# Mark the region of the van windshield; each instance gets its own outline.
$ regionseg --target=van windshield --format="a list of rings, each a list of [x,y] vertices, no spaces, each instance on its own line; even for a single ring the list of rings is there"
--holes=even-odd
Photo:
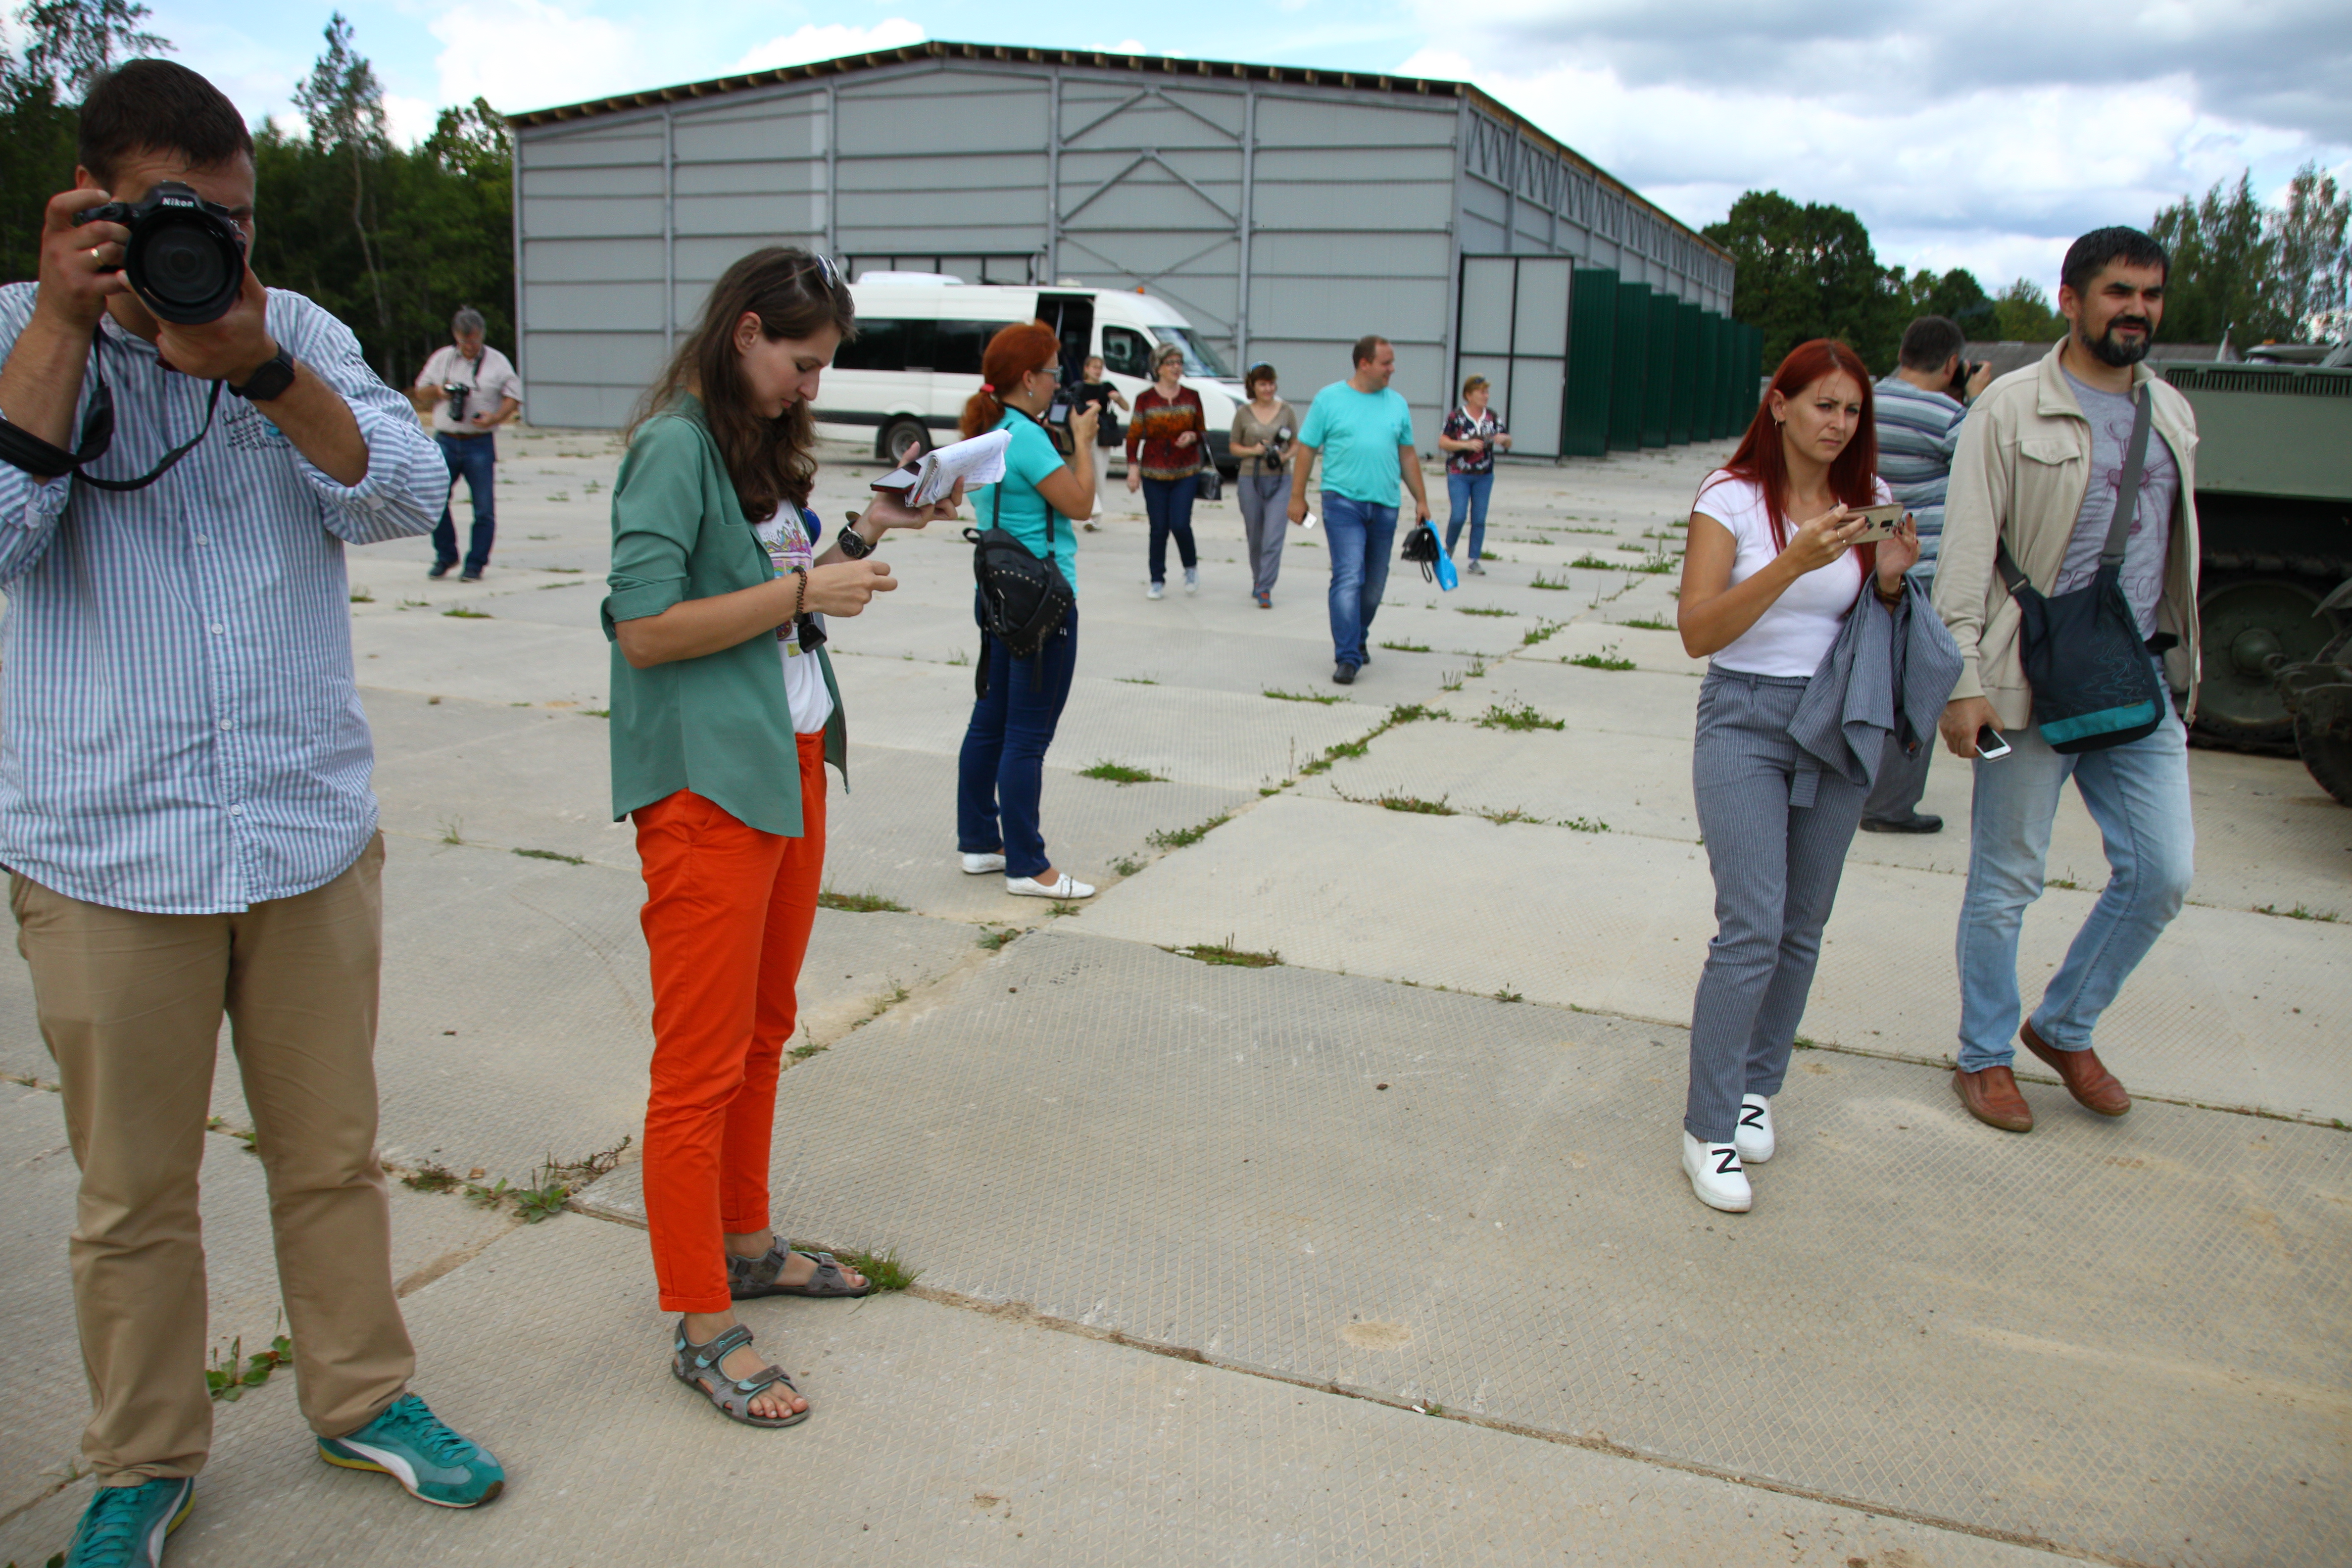
[[[1234,374],[1211,346],[1187,327],[1155,325],[1150,330],[1154,338],[1161,344],[1171,344],[1182,351],[1185,360],[1185,374],[1189,375],[1231,380]]]

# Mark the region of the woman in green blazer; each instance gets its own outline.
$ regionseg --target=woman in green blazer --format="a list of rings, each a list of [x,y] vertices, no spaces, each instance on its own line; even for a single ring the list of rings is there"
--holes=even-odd
[[[828,546],[807,503],[815,468],[810,403],[839,343],[856,330],[850,292],[831,261],[797,249],[770,247],[740,259],[715,284],[698,324],[645,399],[613,494],[613,559],[602,618],[613,644],[611,714],[614,814],[634,819],[647,897],[642,914],[653,976],[655,1047],[642,1155],[646,1213],[662,1309],[678,1313],[671,1370],[732,1419],[772,1428],[804,1420],[809,1408],[785,1374],[753,1350],[731,1302],[765,1294],[865,1295],[867,1282],[826,1255],[793,1252],[769,1225],[767,1181],[779,1061],[796,1022],[796,984],[823,879],[825,761],[845,765],[845,728],[821,617],[856,615],[896,581],[871,552],[884,531],[954,515],[956,500],[914,510],[881,496]]]

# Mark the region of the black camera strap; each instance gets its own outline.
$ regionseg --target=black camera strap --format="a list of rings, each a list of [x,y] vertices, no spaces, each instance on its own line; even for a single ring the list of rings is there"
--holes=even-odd
[[[69,452],[0,417],[0,460],[45,480],[70,473],[95,488],[112,492],[136,491],[153,485],[202,441],[214,424],[225,383],[214,380],[202,426],[189,439],[166,452],[148,472],[134,479],[108,480],[85,470],[110,450],[115,429],[114,403],[103,373],[103,331],[94,337],[91,364],[92,387],[77,448]]]

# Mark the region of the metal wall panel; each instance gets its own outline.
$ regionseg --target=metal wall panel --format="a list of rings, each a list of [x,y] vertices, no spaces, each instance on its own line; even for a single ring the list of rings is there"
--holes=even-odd
[[[1516,312],[1512,339],[1515,353],[1565,356],[1569,328],[1569,306],[1573,264],[1568,258],[1526,258],[1519,259]]]
[[[1572,281],[1567,379],[1560,449],[1564,456],[1603,456],[1609,447],[1619,280],[1614,269],[1577,268]]]
[[[557,330],[542,333],[535,331],[526,333],[526,347],[539,374],[551,384],[614,385],[640,389],[648,384],[661,363],[665,342],[660,331],[590,331]]]
[[[1262,142],[1307,147],[1398,147],[1450,145],[1455,136],[1456,109],[1451,100],[1437,100],[1425,109],[1406,100],[1389,100],[1371,104],[1339,96],[1307,96],[1302,89],[1259,89],[1256,132]]]
[[[531,319],[534,331],[587,331],[599,332],[659,317],[664,286],[658,279],[650,281],[562,283],[535,281],[530,288]]]
[[[1639,450],[1643,446],[1643,414],[1647,406],[1646,384],[1651,357],[1649,349],[1651,289],[1646,282],[1621,280],[1618,287],[1618,314],[1613,360],[1609,443],[1612,450]]]
[[[1668,444],[1685,445],[1693,439],[1698,385],[1699,336],[1701,330],[1701,307],[1685,300],[1676,306],[1675,351],[1668,418]]]
[[[661,246],[658,238],[582,240],[548,239],[526,241],[522,267],[532,289],[547,283],[612,281],[659,281],[663,275]]]
[[[1718,312],[1711,310],[1701,311],[1697,339],[1692,432],[1693,441],[1711,441],[1720,435],[1719,424],[1722,402],[1720,342],[1723,321]]]
[[[527,201],[530,226],[524,231],[527,237],[639,237],[647,233],[659,234],[662,228],[662,201],[656,197],[541,197]]]
[[[577,166],[524,170],[520,177],[521,194],[525,200],[559,197],[661,196],[663,171],[657,163],[646,164]]]
[[[1642,443],[1646,448],[1668,446],[1679,319],[1678,301],[1671,295],[1654,291],[1648,300],[1650,325],[1648,342],[1649,362],[1645,377],[1642,425]]]
[[[1507,355],[1511,353],[1515,263],[1508,257],[1464,257],[1458,339],[1464,355]]]
[[[753,236],[782,232],[823,232],[825,208],[822,194],[761,195],[741,193],[729,195],[676,195],[672,202],[674,230],[678,237]]]
[[[1442,232],[1367,232],[1351,234],[1330,231],[1287,232],[1261,228],[1253,236],[1253,268],[1257,276],[1331,277],[1444,277],[1450,262],[1448,241]],[[1267,205],[1262,187],[1257,205],[1262,216]]]
[[[586,129],[564,127],[529,134],[520,141],[530,149],[523,161],[528,168],[540,169],[646,163],[659,164],[663,158],[663,142],[658,121],[639,121]]]

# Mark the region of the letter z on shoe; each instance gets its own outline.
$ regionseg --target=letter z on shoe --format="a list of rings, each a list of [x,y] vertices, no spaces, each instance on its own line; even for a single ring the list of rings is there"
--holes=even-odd
[[[162,1563],[165,1539],[184,1523],[193,1510],[194,1484],[192,1477],[150,1479],[134,1486],[100,1487],[87,1508],[65,1552],[66,1568],[154,1568]]]
[[[444,1425],[417,1396],[404,1394],[368,1424],[341,1438],[318,1438],[319,1454],[329,1465],[388,1474],[414,1497],[439,1507],[464,1509],[484,1504],[500,1495],[504,1479],[503,1468],[492,1454]]]

